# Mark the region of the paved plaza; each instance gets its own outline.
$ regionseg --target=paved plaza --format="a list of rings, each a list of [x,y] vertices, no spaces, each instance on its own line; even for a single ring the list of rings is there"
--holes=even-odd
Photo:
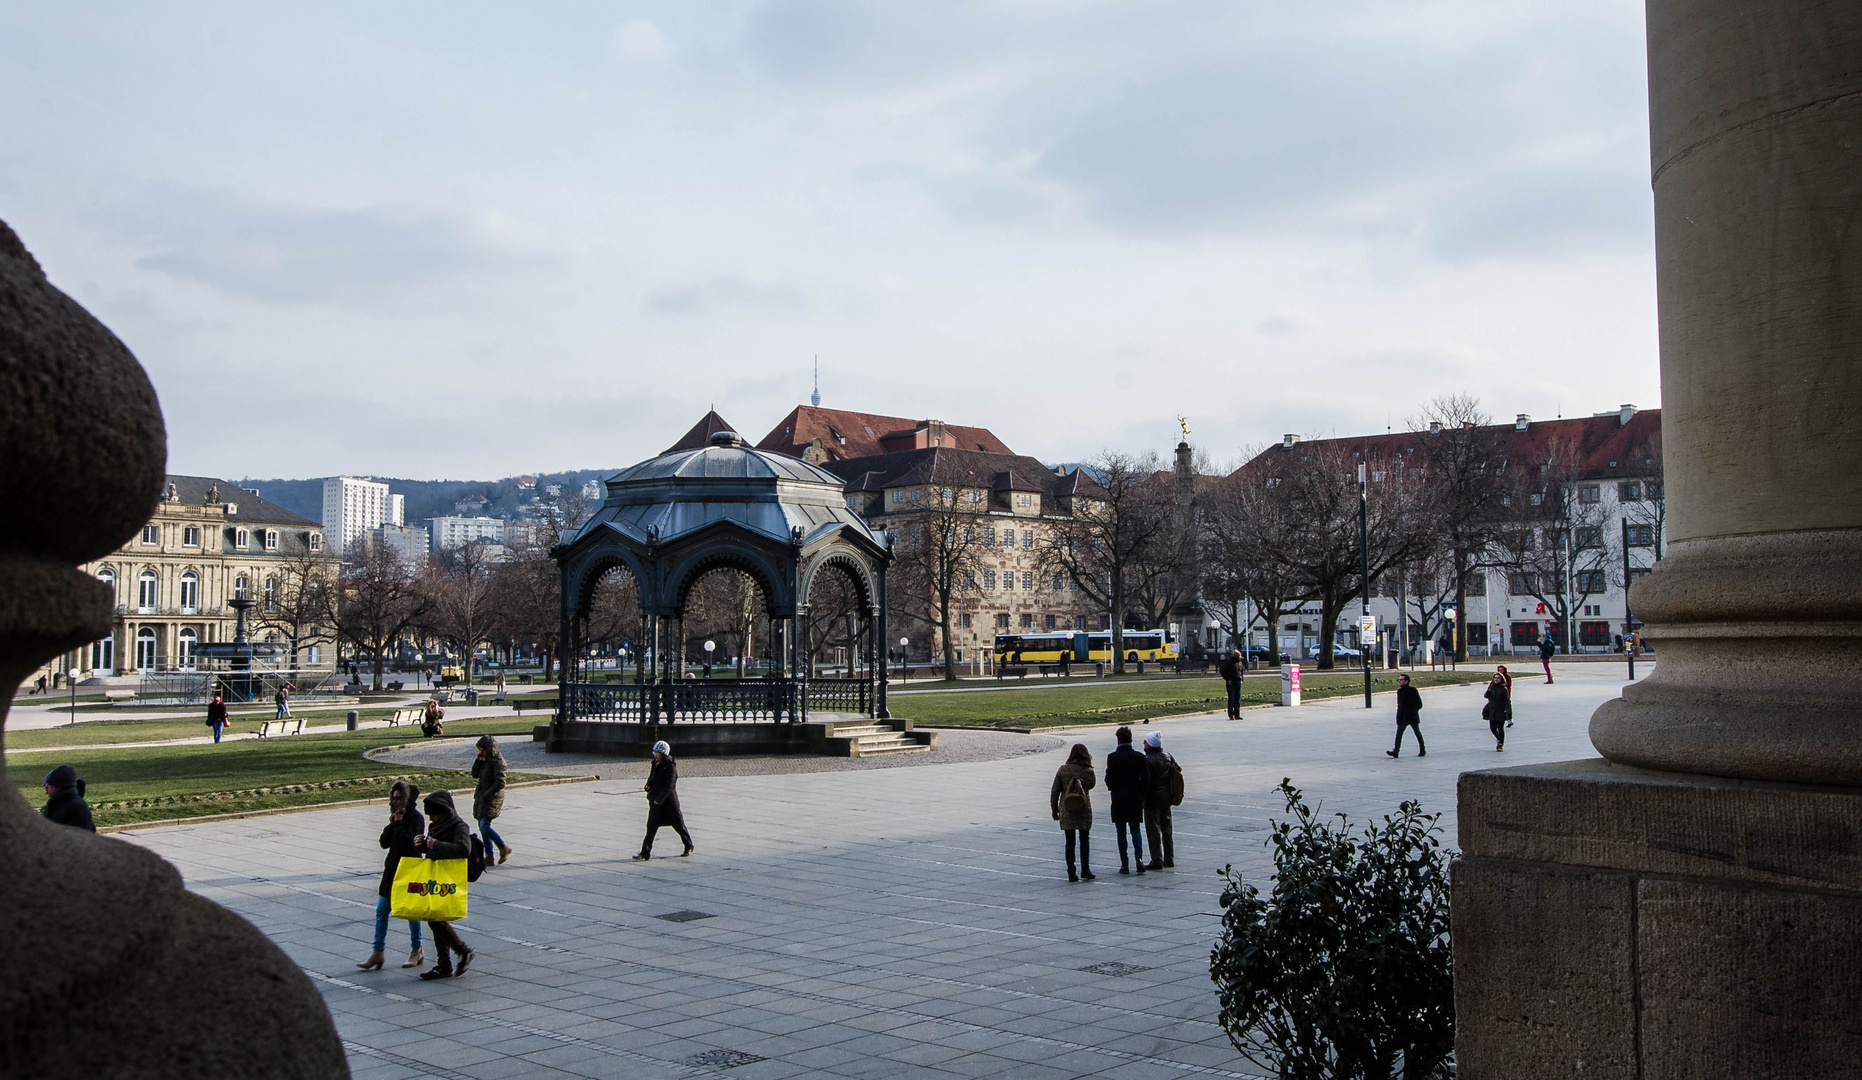
[[[718,1074],[741,1080],[782,1077],[1256,1077],[1219,1029],[1207,958],[1218,923],[1219,869],[1232,862],[1267,888],[1267,819],[1282,810],[1273,788],[1286,775],[1326,808],[1361,819],[1415,796],[1453,832],[1455,776],[1464,770],[1595,756],[1585,732],[1594,706],[1621,690],[1621,665],[1568,664],[1551,687],[1520,665],[1507,752],[1495,754],[1476,686],[1424,691],[1427,758],[1385,756],[1394,729],[1390,694],[1368,713],[1358,699],[1161,722],[1165,747],[1184,765],[1188,795],[1176,815],[1176,869],[1121,878],[1104,788],[1094,791],[1093,882],[1069,885],[1047,799],[1050,779],[1072,741],[1085,741],[1100,764],[1113,745],[1111,728],[1039,736],[993,760],[911,754],[892,767],[737,775],[708,774],[698,761],[679,787],[698,852],[680,859],[677,835],[661,833],[654,861],[634,864],[645,816],[643,763],[618,763],[598,781],[510,791],[498,828],[516,854],[472,887],[470,918],[458,926],[478,957],[465,977],[424,983],[396,966],[406,953],[405,924],[391,923],[388,970],[358,973],[372,928],[385,808],[347,808],[119,833],[172,859],[194,890],[247,916],[282,946],[324,990],[358,1078],[673,1077]]]

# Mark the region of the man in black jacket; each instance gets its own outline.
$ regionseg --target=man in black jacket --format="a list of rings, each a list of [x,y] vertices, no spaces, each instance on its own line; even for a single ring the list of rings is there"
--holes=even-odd
[[[1129,874],[1127,851],[1127,833],[1129,833],[1131,857],[1136,861],[1139,875],[1146,872],[1143,854],[1142,830],[1144,801],[1149,782],[1146,758],[1131,746],[1132,734],[1130,728],[1122,726],[1116,732],[1117,747],[1106,759],[1104,778],[1111,800],[1110,813],[1118,843],[1121,863],[1120,874]]]
[[[430,792],[423,801],[429,822],[428,833],[415,837],[415,848],[430,859],[464,859],[469,857],[471,841],[470,826],[458,815],[451,792],[444,790]],[[419,977],[429,980],[464,975],[476,953],[468,948],[448,921],[431,921],[427,922],[438,954],[437,965]],[[453,961],[454,953],[459,957],[456,967]]]
[[[1219,665],[1219,672],[1226,685],[1227,695],[1227,714],[1229,719],[1239,720],[1241,680],[1241,652],[1237,649],[1231,649],[1223,658]]]
[[[83,797],[81,783],[74,768],[69,765],[60,765],[49,772],[44,779],[44,787],[48,800],[41,812],[44,817],[53,822],[96,832],[90,809]]]
[[[1152,857],[1149,870],[1160,870],[1174,867],[1170,781],[1171,771],[1177,767],[1173,757],[1161,749],[1161,732],[1153,730],[1146,735],[1144,756],[1147,768],[1147,784],[1144,805],[1145,830],[1151,847]]]
[[[1394,758],[1399,757],[1402,738],[1406,726],[1414,731],[1418,749],[1418,756],[1426,756],[1426,750],[1419,726],[1419,714],[1422,707],[1419,691],[1412,686],[1409,674],[1399,674],[1399,684],[1397,692],[1397,729],[1394,749],[1385,753]]]

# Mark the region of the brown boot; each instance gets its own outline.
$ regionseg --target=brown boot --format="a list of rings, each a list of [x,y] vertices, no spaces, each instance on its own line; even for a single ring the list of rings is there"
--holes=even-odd
[[[375,951],[363,962],[357,964],[356,967],[363,970],[380,970],[384,967],[385,957],[383,951]]]

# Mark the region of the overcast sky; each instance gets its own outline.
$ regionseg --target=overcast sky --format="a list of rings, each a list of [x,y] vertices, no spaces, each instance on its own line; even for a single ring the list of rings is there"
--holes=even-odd
[[[824,405],[987,426],[1017,451],[1055,460],[1173,445],[1181,412],[1216,460],[1282,434],[1381,431],[1440,393],[1474,392],[1496,417],[1578,415],[1658,401],[1642,5],[1637,0],[1233,2],[838,3],[834,0],[517,5],[45,3],[0,6],[0,210],[61,286],[117,331],[152,374],[168,419],[171,471],[234,477],[364,474],[485,479],[538,470],[621,466],[658,452],[712,405],[754,440],[806,397],[818,353]]]

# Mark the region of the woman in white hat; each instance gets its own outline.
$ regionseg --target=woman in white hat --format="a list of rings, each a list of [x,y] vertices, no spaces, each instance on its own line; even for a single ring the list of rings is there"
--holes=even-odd
[[[653,765],[645,788],[650,806],[646,832],[641,851],[634,858],[635,862],[649,859],[656,832],[662,825],[675,830],[685,844],[681,857],[691,855],[695,846],[684,824],[676,790],[677,778],[676,764],[671,755],[669,744],[662,740],[653,745]]]

